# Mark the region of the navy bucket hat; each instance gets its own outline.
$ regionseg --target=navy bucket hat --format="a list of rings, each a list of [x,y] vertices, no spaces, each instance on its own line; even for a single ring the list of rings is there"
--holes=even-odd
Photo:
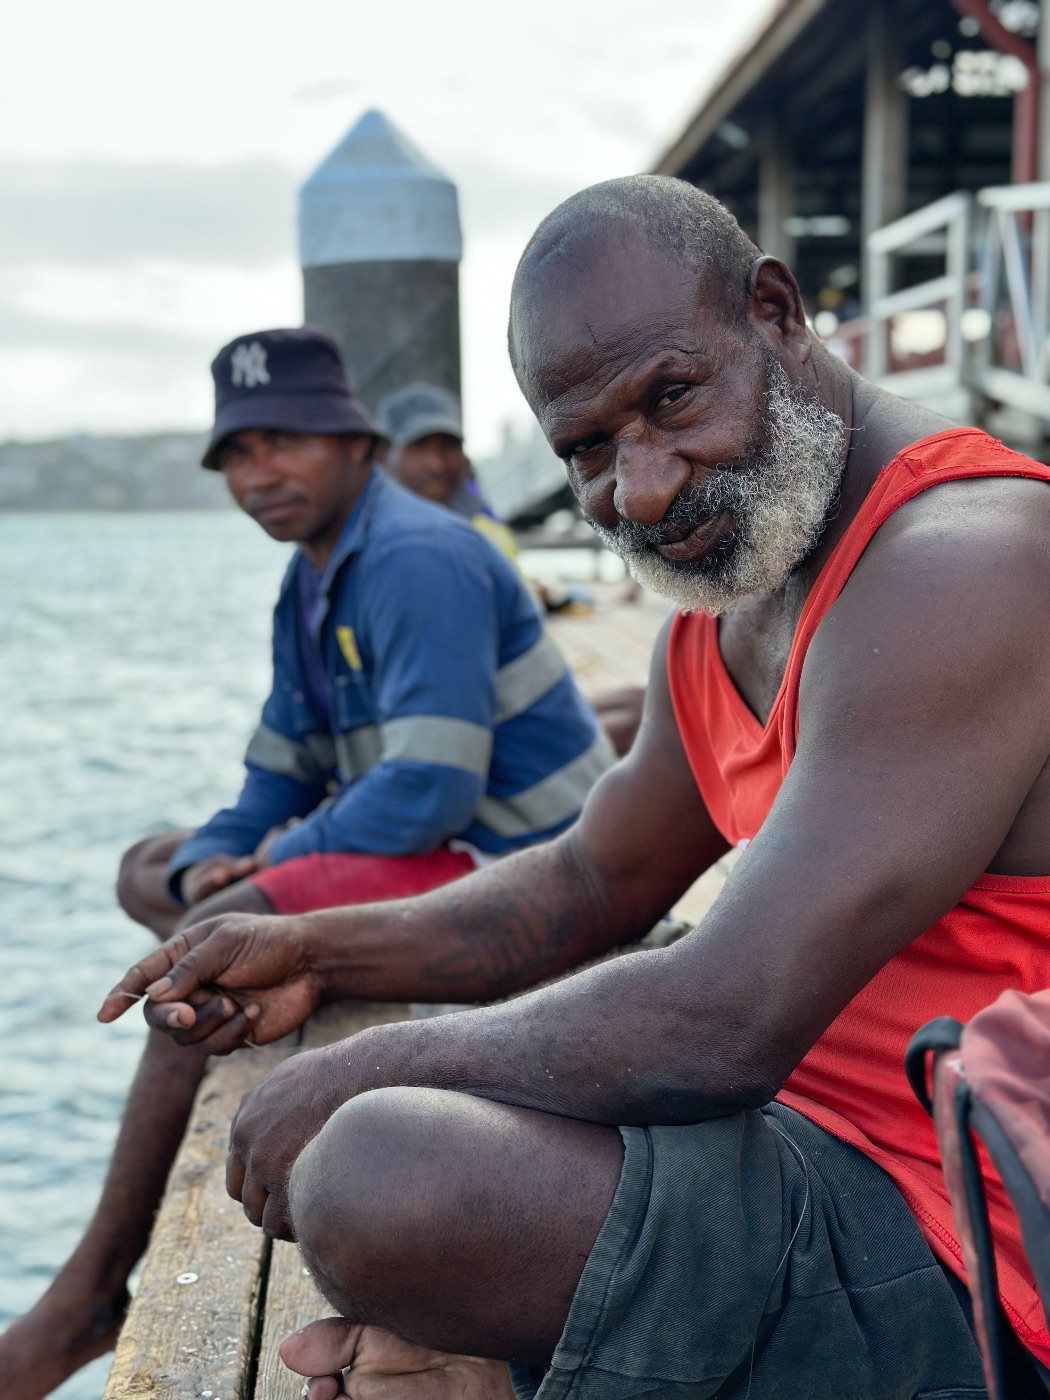
[[[379,435],[379,429],[349,385],[339,348],[331,336],[315,327],[259,331],[240,336],[222,348],[211,365],[216,399],[215,423],[201,465],[213,470],[218,468],[217,450],[225,438],[241,430],[262,429],[304,433]]]

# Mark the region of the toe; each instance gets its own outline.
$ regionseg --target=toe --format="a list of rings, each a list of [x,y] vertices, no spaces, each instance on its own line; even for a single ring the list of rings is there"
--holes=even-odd
[[[327,1318],[315,1322],[286,1338],[279,1348],[279,1353],[284,1364],[301,1375],[318,1378],[317,1384],[350,1366],[353,1362],[362,1328],[341,1318]],[[328,1396],[315,1395],[311,1389],[311,1400],[328,1400]]]

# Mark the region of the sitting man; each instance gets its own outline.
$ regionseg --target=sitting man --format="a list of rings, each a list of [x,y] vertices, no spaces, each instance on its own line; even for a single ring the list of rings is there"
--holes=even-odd
[[[457,397],[442,387],[419,382],[389,393],[378,405],[377,418],[387,444],[383,452],[385,466],[403,487],[464,516],[511,560],[518,560],[516,537],[485,502],[464,449],[460,406]],[[644,686],[624,686],[588,694],[589,699],[618,756],[623,756],[634,742],[641,720],[645,694]],[[558,599],[546,585],[532,580],[529,585],[547,612],[557,612],[569,601],[566,593]]]
[[[274,616],[274,686],[246,756],[247,780],[236,803],[193,832],[149,838],[125,856],[117,889],[125,911],[163,935],[169,934],[187,905],[198,920],[229,909],[286,913],[421,892],[468,872],[478,861],[550,837],[574,819],[590,786],[612,757],[517,574],[442,512],[421,508],[373,466],[378,429],[349,388],[335,341],[313,327],[241,336],[215,359],[216,421],[203,465],[223,472],[233,497],[273,538],[298,542]]]
[[[755,247],[718,202],[678,180],[637,176],[582,191],[546,219],[523,255],[514,287],[509,340],[517,376],[588,515],[644,580],[680,605],[656,650],[641,733],[629,756],[594,788],[579,824],[553,842],[513,856],[455,888],[392,904],[279,919],[218,918],[181,934],[130,972],[100,1013],[108,1021],[146,991],[148,1020],[185,1042],[222,1047],[282,1035],[324,997],[475,999],[506,996],[631,939],[729,847],[745,847],[717,902],[697,929],[669,947],[616,958],[499,1006],[367,1030],[337,1046],[292,1057],[246,1097],[234,1125],[227,1181],[252,1221],[299,1246],[340,1317],[307,1326],[282,1348],[315,1400],[366,1395],[683,1400],[903,1400],[984,1395],[980,1361],[964,1302],[960,1253],[931,1125],[908,1088],[901,1062],[911,1032],[935,1014],[966,1020],[1008,986],[1031,992],[1050,984],[1050,636],[1041,620],[1050,608],[1050,469],[865,382],[811,336],[791,272]],[[1050,1338],[1002,1184],[984,1164],[1001,1299],[1031,1395],[1050,1356]]]
[[[165,933],[189,904],[193,921],[221,912],[288,913],[418,893],[465,875],[480,863],[554,836],[575,820],[592,783],[614,760],[611,746],[577,689],[517,570],[466,522],[404,491],[372,465],[377,428],[350,392],[335,343],[324,333],[308,328],[244,335],[221,350],[213,365],[218,410],[204,465],[222,472],[235,501],[275,539],[298,542],[275,609],[273,687],[246,755],[247,777],[238,800],[184,840],[153,838],[124,859],[121,902],[142,921]],[[0,1340],[0,1368],[6,1400],[40,1395],[112,1342],[126,1299],[126,1277],[141,1252],[205,1062],[153,1035],[136,1077],[101,1202],[84,1240],[40,1303]]]
[[[386,395],[377,406],[377,421],[387,444],[383,463],[398,482],[407,489],[461,515],[512,560],[517,558],[517,545],[513,532],[500,521],[483,497],[464,449],[461,410],[458,398],[446,388],[418,381]]]

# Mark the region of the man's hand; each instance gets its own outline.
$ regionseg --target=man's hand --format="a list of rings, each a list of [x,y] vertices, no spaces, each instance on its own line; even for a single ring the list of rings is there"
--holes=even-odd
[[[257,868],[256,857],[252,855],[237,857],[219,853],[207,858],[186,869],[182,874],[180,888],[182,898],[188,907],[192,907],[219,890],[253,873]]]
[[[265,870],[271,863],[271,851],[276,840],[283,834],[299,824],[301,819],[296,817],[283,824],[272,827],[261,840],[252,857],[254,870]]]
[[[245,1095],[232,1123],[226,1174],[227,1192],[242,1203],[248,1219],[272,1236],[290,1240],[295,1238],[289,1217],[288,1194],[289,1176],[297,1158],[342,1104],[372,1085],[364,1075],[353,1072],[354,1053],[368,1032],[336,1045],[299,1053],[284,1062]]]
[[[350,1323],[341,1318],[329,1318],[311,1324],[288,1337],[280,1347],[281,1358],[290,1369],[310,1378],[306,1393],[310,1400],[333,1400],[342,1395],[354,1400],[513,1400],[514,1393],[505,1363],[435,1352],[413,1344],[379,1328]]]
[[[270,1042],[298,1028],[319,1005],[323,981],[312,964],[301,922],[293,917],[230,914],[219,916],[177,934],[132,967],[105,999],[98,1015],[102,1022],[113,1022],[135,1001],[148,997],[145,1013],[149,1025],[171,1033],[179,1044],[197,1044],[214,1054],[227,1054],[250,1038],[256,1045]]]

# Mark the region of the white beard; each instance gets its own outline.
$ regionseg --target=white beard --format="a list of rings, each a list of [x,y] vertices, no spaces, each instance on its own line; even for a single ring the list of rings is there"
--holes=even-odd
[[[685,487],[660,526],[646,527],[624,522],[613,530],[591,523],[604,542],[623,557],[634,579],[670,600],[681,610],[720,615],[746,595],[775,592],[813,548],[822,531],[841,479],[847,430],[840,418],[794,386],[777,360],[769,356],[764,443],[743,468],[721,470],[703,482]],[[737,532],[729,548],[692,563],[673,563],[658,553],[659,533],[674,512],[683,524],[695,516],[697,523],[727,509],[737,521]]]

